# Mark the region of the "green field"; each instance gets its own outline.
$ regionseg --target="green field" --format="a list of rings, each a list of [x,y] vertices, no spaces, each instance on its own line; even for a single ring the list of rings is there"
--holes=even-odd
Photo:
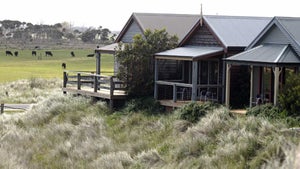
[[[62,63],[66,63],[67,67],[66,70],[87,71],[95,72],[96,66],[95,57],[86,57],[87,54],[93,53],[93,50],[81,49],[73,50],[75,54],[75,57],[71,57],[70,52],[72,50],[51,50],[53,54],[53,57],[45,57],[45,50],[37,50],[37,56],[31,56],[31,50],[18,50],[19,53],[17,57],[15,56],[5,56],[5,50],[0,50],[0,82],[7,82],[14,81],[19,79],[38,78],[62,78],[62,73],[63,71],[61,65]],[[113,71],[113,60],[114,60],[112,55],[102,54],[101,57],[101,72],[104,72],[104,74],[111,74]]]

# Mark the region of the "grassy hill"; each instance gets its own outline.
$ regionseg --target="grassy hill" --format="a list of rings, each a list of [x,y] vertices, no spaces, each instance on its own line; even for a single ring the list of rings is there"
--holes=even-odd
[[[40,78],[58,78],[62,79],[62,63],[67,63],[67,70],[90,71],[94,71],[95,73],[96,68],[95,57],[86,57],[86,55],[95,52],[92,50],[85,49],[81,49],[71,50],[75,52],[75,57],[71,57],[70,52],[72,51],[65,49],[61,50],[57,49],[55,50],[51,50],[53,54],[53,57],[45,57],[45,50],[37,50],[37,56],[31,56],[31,50],[18,50],[18,56],[6,56],[3,48],[0,52],[0,82],[9,82],[21,79]],[[110,74],[113,70],[113,65],[114,59],[112,55],[103,54],[101,57],[101,71]],[[11,51],[14,52],[14,50]]]
[[[180,119],[183,110],[179,109],[172,112],[160,112],[150,105],[155,105],[148,100],[144,100],[145,107],[139,107],[138,101],[130,101],[126,107],[115,112],[111,112],[104,102],[93,103],[87,98],[63,95],[56,80],[48,80],[46,84],[53,84],[47,87],[44,80],[33,79],[2,84],[0,91],[12,86],[16,89],[10,91],[11,95],[18,95],[25,100],[37,100],[37,104],[27,111],[22,113],[5,113],[0,116],[0,168],[29,168],[33,169],[48,168],[90,168],[119,169],[128,168],[132,169],[143,168],[171,169],[179,168],[296,168],[300,150],[298,146],[300,139],[300,135],[298,129],[292,129],[281,121],[269,121],[265,119],[251,116],[239,116],[231,114],[227,108],[221,107],[210,110],[197,122],[193,123]],[[17,90],[23,87],[33,95],[21,94],[26,90]],[[11,100],[10,96],[4,96],[6,100]]]

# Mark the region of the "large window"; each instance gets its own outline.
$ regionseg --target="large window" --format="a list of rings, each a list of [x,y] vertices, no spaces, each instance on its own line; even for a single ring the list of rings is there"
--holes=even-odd
[[[200,61],[200,67],[199,71],[200,77],[200,84],[216,84],[218,83],[219,69],[219,62],[217,61]]]

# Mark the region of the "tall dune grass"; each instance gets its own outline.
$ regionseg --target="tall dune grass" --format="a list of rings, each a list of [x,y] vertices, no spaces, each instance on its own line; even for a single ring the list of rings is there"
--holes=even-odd
[[[297,168],[300,150],[299,145],[300,135],[298,130],[288,128],[282,122],[271,122],[263,118],[247,116],[243,117],[232,115],[226,108],[222,107],[210,110],[196,122],[192,123],[188,121],[180,119],[177,111],[170,113],[153,113],[137,111],[127,108],[117,112],[111,112],[104,101],[95,103],[88,98],[72,96],[54,92],[48,96],[46,91],[44,96],[29,110],[24,113],[6,114],[0,116],[0,168],[38,169],[43,168],[55,169],[60,168],[77,168],[127,169],[148,168],[160,169],[193,168]],[[34,88],[40,88],[37,82]],[[30,86],[30,82],[25,82],[26,85]],[[53,87],[53,91],[59,90]]]

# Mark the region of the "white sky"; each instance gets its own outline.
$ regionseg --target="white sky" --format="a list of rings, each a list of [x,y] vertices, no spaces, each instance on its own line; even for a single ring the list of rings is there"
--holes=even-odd
[[[200,14],[200,4],[203,3],[203,14],[233,15],[252,16],[287,16],[300,17],[300,0],[234,0],[1,0],[0,20],[8,19],[13,20],[18,20],[24,22],[30,22],[34,24],[53,24],[57,23],[68,22],[75,26],[97,27],[102,26],[111,30],[121,30],[133,12],[158,13],[175,13],[196,14]]]

